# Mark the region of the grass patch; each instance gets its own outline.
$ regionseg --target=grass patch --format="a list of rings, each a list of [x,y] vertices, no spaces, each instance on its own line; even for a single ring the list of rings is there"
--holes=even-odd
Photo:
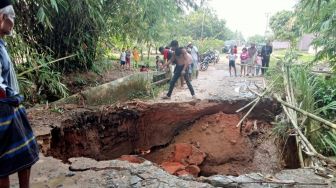
[[[297,52],[298,56],[298,62],[308,63],[313,61],[315,57],[315,55],[307,53],[308,52],[298,52],[300,51]],[[281,59],[285,58],[286,54],[288,50],[278,50],[274,51],[271,57],[271,60],[270,61],[272,64],[278,60],[276,59]]]

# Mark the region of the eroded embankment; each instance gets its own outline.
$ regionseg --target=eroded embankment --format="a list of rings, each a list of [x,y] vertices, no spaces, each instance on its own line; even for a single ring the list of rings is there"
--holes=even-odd
[[[81,112],[62,122],[61,126],[52,129],[50,140],[45,140],[43,146],[43,152],[65,161],[70,157],[87,157],[99,160],[107,160],[117,158],[123,155],[138,153],[142,151],[152,151],[144,157],[159,164],[168,160],[171,152],[169,144],[186,143],[198,148],[206,156],[199,166],[204,176],[218,173],[235,175],[265,168],[274,169],[278,167],[274,163],[279,159],[276,153],[276,147],[269,139],[270,128],[269,121],[273,119],[278,106],[270,100],[263,100],[249,117],[248,121],[244,122],[245,127],[243,133],[239,133],[239,128],[235,128],[240,116],[235,114],[236,110],[248,103],[245,99],[238,101],[202,101],[183,103],[163,103],[157,104],[129,103],[120,107],[105,106],[102,110]],[[272,156],[276,156],[271,161]]]

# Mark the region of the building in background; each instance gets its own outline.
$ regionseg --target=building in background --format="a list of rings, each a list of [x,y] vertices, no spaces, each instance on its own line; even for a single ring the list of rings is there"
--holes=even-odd
[[[303,51],[307,51],[308,53],[309,49],[311,49],[311,44],[315,37],[313,34],[304,34],[301,38],[298,43],[298,50]]]
[[[288,41],[274,41],[272,42],[273,50],[288,49],[290,48],[290,42]]]

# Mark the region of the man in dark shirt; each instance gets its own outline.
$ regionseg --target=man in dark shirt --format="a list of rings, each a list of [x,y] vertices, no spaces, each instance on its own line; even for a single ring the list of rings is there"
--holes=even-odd
[[[272,47],[270,41],[268,41],[266,45],[262,47],[261,56],[262,54],[262,74],[263,76],[265,72],[266,74],[267,69],[269,66],[270,56],[272,52]]]
[[[37,162],[39,153],[37,144],[33,132],[27,119],[26,113],[24,108],[19,105],[23,101],[23,97],[19,95],[19,88],[13,65],[6,50],[5,43],[2,39],[5,35],[10,35],[12,31],[14,24],[15,13],[10,1],[11,0],[1,0],[0,3],[0,77],[0,188],[10,188],[9,175],[18,172],[19,182],[21,188],[25,188],[29,187],[30,169],[33,164]]]

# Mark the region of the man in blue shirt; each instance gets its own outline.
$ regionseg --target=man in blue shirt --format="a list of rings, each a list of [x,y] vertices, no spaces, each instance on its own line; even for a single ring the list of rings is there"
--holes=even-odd
[[[12,32],[14,24],[15,13],[10,0],[1,0],[0,3],[0,77],[0,188],[9,188],[10,185],[9,180],[9,175],[18,172],[20,188],[29,188],[30,169],[33,164],[37,162],[39,153],[37,144],[32,130],[27,118],[25,110],[20,104],[24,98],[19,95],[19,87],[13,65],[10,59],[5,46],[5,42],[2,40],[5,35],[10,35]]]

